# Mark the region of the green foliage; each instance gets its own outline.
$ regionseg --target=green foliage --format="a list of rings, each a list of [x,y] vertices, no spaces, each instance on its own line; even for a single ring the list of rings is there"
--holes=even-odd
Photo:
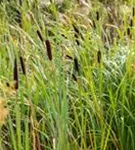
[[[0,149],[5,150],[38,150],[42,149],[49,150],[102,150],[134,150],[135,148],[135,93],[134,87],[135,85],[135,67],[134,60],[135,56],[134,33],[134,27],[129,23],[132,19],[134,25],[134,16],[130,17],[131,20],[127,20],[128,16],[121,14],[115,17],[116,13],[109,14],[106,6],[96,1],[92,3],[93,7],[88,15],[84,14],[80,14],[78,9],[83,8],[76,2],[66,1],[60,5],[52,1],[48,7],[42,7],[40,1],[24,1],[21,3],[12,1],[1,1],[0,10],[0,91],[1,96],[7,103],[7,108],[9,108],[9,115],[5,124],[1,128],[0,145]],[[18,76],[19,80],[14,81],[15,69],[18,71]],[[19,89],[14,89],[15,82],[19,83]],[[133,5],[127,6],[132,10]],[[17,66],[15,67],[15,60],[17,60]],[[112,15],[111,22],[109,16]],[[130,29],[130,34],[126,31]],[[50,59],[50,54],[53,57]],[[20,62],[20,57],[23,58]],[[97,16],[99,12],[99,19]]]

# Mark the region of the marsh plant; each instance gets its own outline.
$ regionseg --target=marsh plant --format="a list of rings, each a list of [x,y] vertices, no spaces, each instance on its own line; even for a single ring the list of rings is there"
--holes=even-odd
[[[0,5],[0,98],[0,150],[135,150],[135,43],[135,33],[134,28],[135,20],[135,12],[134,1],[119,1],[77,0],[54,1],[30,0],[1,0]]]

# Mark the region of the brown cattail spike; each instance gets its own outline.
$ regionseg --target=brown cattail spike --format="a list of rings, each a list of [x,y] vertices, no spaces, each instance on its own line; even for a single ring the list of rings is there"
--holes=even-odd
[[[98,22],[100,18],[99,13],[97,10],[96,15],[96,19]]]
[[[132,14],[134,18],[135,15],[135,6],[134,5],[132,12],[133,10]]]
[[[20,11],[16,9],[15,12],[16,16],[15,21],[22,29],[22,15]]]
[[[15,82],[14,87],[17,91],[18,87],[18,82],[19,84],[18,77],[18,70],[17,59],[15,57],[14,64],[14,80]]]
[[[73,77],[74,81],[77,81],[77,77],[73,74],[72,75],[72,79]]]
[[[130,28],[128,26],[127,31],[127,35],[130,35]]]
[[[80,33],[78,28],[74,25],[73,26],[74,30],[78,35]]]
[[[74,68],[78,73],[79,71],[79,66],[77,58],[75,56],[74,61]]]
[[[24,75],[26,75],[26,70],[23,57],[21,55],[20,57],[20,62],[22,70]]]
[[[10,87],[10,85],[7,81],[6,83],[6,86],[9,87]]]
[[[130,23],[130,27],[133,27],[133,20],[131,18]]]
[[[100,49],[97,53],[97,59],[98,63],[101,63],[101,59],[102,55],[101,57],[101,52]]]
[[[65,56],[66,58],[67,59],[73,60],[74,59],[70,56],[68,55]]]
[[[73,26],[75,32],[74,35],[75,36],[77,45],[80,45],[78,38],[80,36],[78,36],[80,33],[78,28],[74,25]]]
[[[94,29],[96,28],[96,24],[94,20],[92,22]]]
[[[50,61],[52,60],[52,56],[51,45],[49,40],[47,40],[45,41],[47,52],[47,54]]]
[[[39,30],[37,30],[37,34],[39,38],[43,43],[44,41],[44,40]]]

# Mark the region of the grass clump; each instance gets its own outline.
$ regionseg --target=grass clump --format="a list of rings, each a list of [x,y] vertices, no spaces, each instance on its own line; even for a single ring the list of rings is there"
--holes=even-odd
[[[13,0],[7,1],[2,0],[0,6],[0,47],[1,51],[0,56],[0,96],[6,103],[6,109],[3,104],[3,100],[0,102],[3,116],[0,118],[0,122],[2,121],[0,132],[0,149],[5,150],[43,150],[41,149],[50,150],[90,150],[116,150],[135,150],[135,114],[134,103],[135,96],[134,92],[135,80],[135,64],[134,57],[135,53],[134,36],[134,3],[118,2],[116,1],[110,4],[108,2],[92,1],[85,2],[84,0],[59,2],[55,1],[48,1],[47,6],[43,5],[41,1],[15,1]],[[128,13],[124,13],[120,10],[127,7]],[[87,9],[86,13],[82,12]]]

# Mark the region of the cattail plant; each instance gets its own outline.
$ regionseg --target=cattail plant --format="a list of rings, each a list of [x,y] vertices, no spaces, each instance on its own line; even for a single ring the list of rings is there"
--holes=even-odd
[[[100,17],[99,13],[100,12],[96,11],[96,20],[99,21]]]
[[[94,20],[92,22],[92,26],[95,30],[96,28],[96,24]]]
[[[20,58],[20,62],[23,74],[26,75],[26,69],[23,57],[21,55]]]
[[[132,35],[131,30],[133,26],[133,19],[131,19],[130,22],[129,27],[127,29],[127,34],[131,39],[132,37]]]
[[[73,80],[77,82],[77,78],[74,73],[73,75],[72,73],[72,76]]]
[[[39,30],[37,30],[37,34],[39,38],[43,43],[44,41],[44,40]]]
[[[132,15],[134,18],[135,14],[135,7],[133,7],[132,11]]]
[[[100,49],[97,53],[97,61],[100,65],[101,61],[101,57],[102,58]]]
[[[67,59],[73,60],[73,58],[71,56],[67,55],[64,57]]]
[[[130,35],[130,28],[128,26],[127,31],[127,35]]]
[[[76,34],[80,34],[79,30],[73,23],[73,27]]]
[[[9,87],[10,87],[10,86],[9,82],[6,82],[6,86]]]
[[[74,34],[77,45],[80,45],[79,39],[78,41],[79,35],[80,33],[78,28],[74,25],[73,26],[75,34],[74,32]]]
[[[79,66],[77,58],[75,56],[74,61],[74,68],[79,74]]]
[[[15,12],[16,10],[16,16],[15,20],[22,29],[22,15],[20,11],[21,10],[17,10],[16,8]]]
[[[49,40],[47,40],[45,41],[47,52],[47,54],[50,61],[52,60],[52,54],[51,45]]]
[[[17,91],[19,83],[18,79],[19,81],[18,76],[18,70],[17,59],[15,57],[14,64],[14,69],[13,76],[15,83],[14,82],[14,87]]]
[[[133,19],[131,19],[130,22],[130,27],[133,27]]]

